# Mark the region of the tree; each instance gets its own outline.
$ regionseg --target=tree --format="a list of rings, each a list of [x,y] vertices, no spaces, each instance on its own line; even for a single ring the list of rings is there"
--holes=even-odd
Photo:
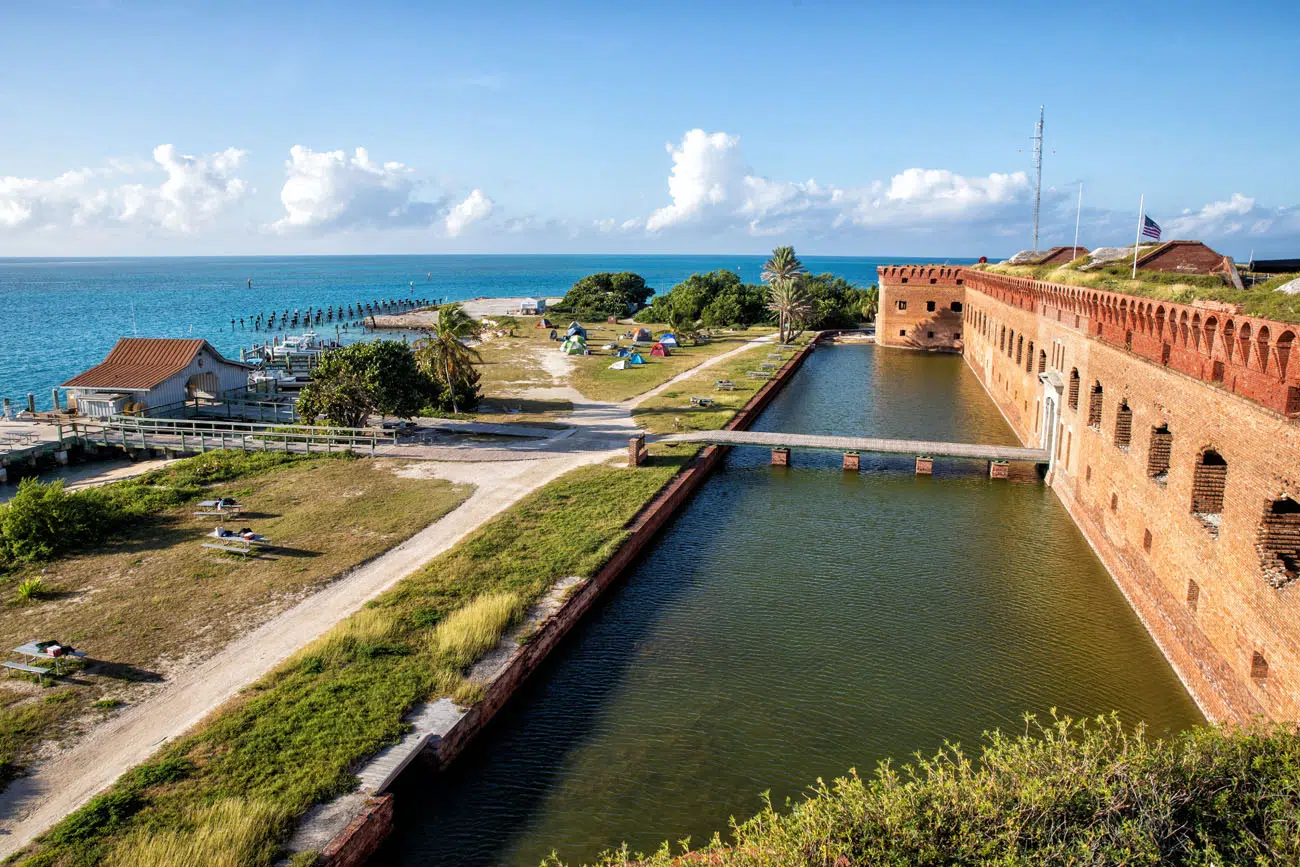
[[[792,282],[788,284],[772,284],[769,290],[769,309],[777,315],[779,332],[779,340],[783,344],[794,338],[794,326],[802,327],[807,320],[812,308],[798,284]]]
[[[646,286],[644,279],[639,275],[629,272],[614,273],[602,272],[584,277],[576,282],[559,304],[553,306],[552,310],[583,320],[603,320],[611,316],[622,318],[628,316],[631,308],[643,304],[653,293],[653,289]]]
[[[879,288],[874,285],[863,292],[861,308],[860,309],[863,320],[869,322],[874,322],[879,310]]]
[[[357,343],[327,352],[313,372],[312,381],[303,389],[297,407],[299,417],[309,424],[322,416],[336,426],[363,427],[369,415],[376,412],[403,418],[412,418],[436,395],[437,387],[418,367],[409,347],[400,341],[383,340],[367,343]]]
[[[461,402],[469,409],[477,405],[479,375],[473,363],[483,361],[477,350],[467,345],[466,341],[479,334],[480,324],[472,319],[459,304],[448,304],[439,308],[437,322],[428,336],[417,342],[414,356],[424,374],[442,385],[446,390],[453,413],[459,413]]]
[[[806,269],[796,255],[793,246],[782,246],[774,249],[772,255],[764,265],[761,274],[763,282],[769,285],[769,308],[778,315],[779,338],[782,343],[786,342],[792,314],[803,310],[805,306],[795,284],[797,278],[806,273]]]

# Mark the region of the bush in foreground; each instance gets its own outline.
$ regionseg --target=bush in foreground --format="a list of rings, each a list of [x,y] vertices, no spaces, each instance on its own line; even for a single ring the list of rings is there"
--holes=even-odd
[[[1255,865],[1300,863],[1300,736],[1293,726],[1201,727],[1167,740],[1148,741],[1140,730],[1128,733],[1112,715],[1089,723],[1058,719],[1043,727],[1028,717],[1026,733],[1016,738],[992,733],[977,762],[951,744],[934,757],[898,767],[884,762],[869,780],[852,773],[828,786],[819,780],[807,798],[781,814],[770,807],[733,829],[734,840],[724,845],[718,837],[701,851],[674,855],[666,848],[644,860],[646,867],[669,865],[855,865],[996,864]],[[624,864],[632,857],[625,851],[605,855],[602,865]]]

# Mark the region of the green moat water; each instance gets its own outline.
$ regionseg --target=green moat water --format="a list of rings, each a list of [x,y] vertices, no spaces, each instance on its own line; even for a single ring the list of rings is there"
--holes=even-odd
[[[1055,496],[1027,469],[1010,481],[990,482],[982,464],[937,461],[934,478],[916,477],[909,459],[864,457],[861,474],[842,473],[838,456],[793,452],[794,468],[773,469],[762,449],[737,449],[663,535],[651,552],[555,653],[473,749],[441,778],[413,772],[398,791],[398,829],[376,864],[534,865],[554,848],[569,862],[581,862],[625,841],[639,851],[688,836],[699,841],[760,809],[763,790],[779,805],[814,781],[939,747],[947,738],[975,748],[986,729],[1022,730],[1021,712],[1092,715],[1113,710],[1159,734],[1202,722],[1200,714]],[[962,359],[843,345],[818,349],[755,426],[761,430],[1017,444],[1013,435]]]

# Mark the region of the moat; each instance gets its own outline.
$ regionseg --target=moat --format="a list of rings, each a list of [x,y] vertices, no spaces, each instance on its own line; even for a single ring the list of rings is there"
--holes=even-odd
[[[911,459],[864,457],[861,474],[842,473],[839,456],[796,452],[792,469],[772,469],[765,449],[737,449],[671,526],[648,555],[571,636],[467,755],[442,777],[413,772],[398,788],[398,829],[374,863],[534,865],[553,850],[574,864],[625,841],[636,851],[689,836],[697,842],[758,810],[765,789],[779,806],[815,781],[939,747],[946,738],[976,749],[983,731],[996,727],[1019,732],[1022,712],[1091,715],[1112,710],[1158,735],[1202,722],[1201,715],[1053,493],[1026,467],[1007,481],[989,481],[984,464],[937,461],[933,478],[914,476]],[[761,418],[756,430],[1017,444],[1014,436],[961,358],[842,345],[818,349]]]

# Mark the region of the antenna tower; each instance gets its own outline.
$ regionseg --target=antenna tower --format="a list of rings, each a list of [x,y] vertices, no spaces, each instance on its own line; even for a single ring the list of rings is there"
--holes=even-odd
[[[1035,184],[1033,216],[1033,236],[1031,250],[1038,250],[1039,225],[1041,190],[1042,160],[1042,153],[1044,118],[1044,107],[1040,104],[1040,116],[1036,124],[1033,139],[1034,144]]]

